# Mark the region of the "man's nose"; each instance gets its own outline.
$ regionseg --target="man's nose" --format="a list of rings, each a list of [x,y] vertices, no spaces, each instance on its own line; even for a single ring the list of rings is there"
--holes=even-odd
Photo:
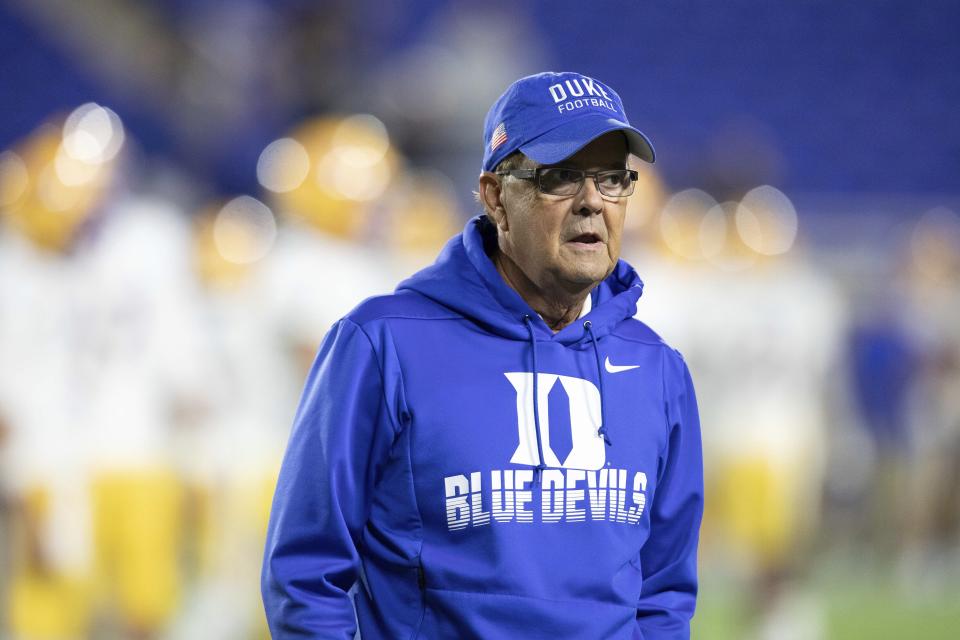
[[[602,197],[597,187],[596,181],[594,176],[586,176],[584,183],[580,191],[577,195],[576,212],[582,215],[589,215],[598,213],[602,211],[604,202]]]

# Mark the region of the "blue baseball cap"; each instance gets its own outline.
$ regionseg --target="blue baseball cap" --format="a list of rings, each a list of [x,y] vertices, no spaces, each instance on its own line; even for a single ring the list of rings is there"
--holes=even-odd
[[[540,164],[553,164],[571,156],[591,141],[608,132],[618,130],[624,133],[631,153],[648,162],[654,162],[655,156],[652,144],[644,134],[629,124],[620,97],[611,87],[592,78],[573,72],[544,72],[518,79],[500,96],[487,113],[484,125],[484,144],[483,171],[491,171],[507,156],[518,150]]]

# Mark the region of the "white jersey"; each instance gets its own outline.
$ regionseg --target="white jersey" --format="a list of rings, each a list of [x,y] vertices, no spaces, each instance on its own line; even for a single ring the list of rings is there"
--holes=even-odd
[[[254,288],[254,283],[249,280],[227,290],[208,290],[203,301],[203,339],[209,374],[204,382],[205,411],[194,437],[180,440],[183,471],[191,478],[207,485],[216,478],[254,476],[270,466],[270,461],[282,456],[282,443],[296,407],[289,400],[289,396],[296,393],[301,381],[290,365],[281,342],[270,324],[270,313]]]
[[[280,230],[275,244],[263,266],[260,283],[261,296],[272,313],[275,326],[291,338],[318,345],[331,325],[367,297],[392,291],[396,282],[391,263],[368,248],[341,240],[306,226],[290,224]]]
[[[85,291],[93,315],[84,347],[91,378],[88,396],[88,460],[99,469],[137,468],[170,464],[171,432],[191,406],[203,404],[206,364],[199,324],[199,293],[192,271],[190,224],[184,213],[161,201],[128,198],[113,205],[90,251]]]
[[[844,300],[829,281],[806,263],[789,255],[736,272],[724,272],[707,263],[645,263],[637,268],[646,285],[636,314],[684,353],[696,378],[704,428],[704,446],[723,456],[759,456],[774,459],[793,458],[800,453],[822,462],[825,452],[826,421],[825,404],[830,378],[826,375],[839,361],[846,318]]]
[[[89,330],[90,308],[82,293],[83,261],[75,256],[62,256],[39,249],[24,238],[7,230],[0,238],[0,391],[0,407],[11,429],[8,484],[18,489],[44,482],[58,473],[75,467],[79,460],[76,452],[82,448],[87,386],[81,350],[85,333]]]
[[[0,480],[6,491],[23,496],[26,492],[41,491],[48,501],[39,541],[51,565],[59,570],[81,572],[90,565],[89,515],[83,452],[86,440],[87,395],[91,387],[81,349],[90,326],[90,308],[83,290],[84,263],[81,255],[62,255],[44,251],[8,229],[0,237],[0,411],[11,431]]]
[[[204,338],[212,369],[206,385],[211,405],[204,428],[209,432],[203,444],[197,443],[204,451],[204,465],[191,471],[191,475],[223,473],[239,478],[256,471],[273,473],[285,446],[309,362],[329,327],[365,297],[390,290],[387,268],[366,249],[329,237],[311,228],[294,224],[280,227],[274,245],[262,260],[250,266],[246,280],[229,289],[209,290],[204,301]]]

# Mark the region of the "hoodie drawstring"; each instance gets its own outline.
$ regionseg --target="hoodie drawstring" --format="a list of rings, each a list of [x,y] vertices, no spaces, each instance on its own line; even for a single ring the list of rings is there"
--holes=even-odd
[[[592,328],[592,322],[588,320],[583,323],[584,328],[590,335],[594,349],[596,360],[598,375],[600,396],[601,412],[601,424],[597,434],[603,436],[606,446],[612,446],[612,442],[609,437],[607,430],[607,422],[605,418],[605,406],[603,381],[604,377],[600,354],[596,337]]]
[[[538,378],[537,355],[537,344],[532,324],[532,319],[530,315],[524,315],[524,322],[529,330],[532,351],[533,369],[533,407],[537,442],[539,463],[535,469],[534,480],[534,486],[540,486],[542,473],[545,468],[540,426],[538,404]]]

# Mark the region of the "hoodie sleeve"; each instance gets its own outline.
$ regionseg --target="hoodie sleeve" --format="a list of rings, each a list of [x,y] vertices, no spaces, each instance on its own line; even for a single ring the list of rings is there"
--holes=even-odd
[[[659,472],[658,486],[652,502],[650,535],[641,551],[643,585],[637,608],[637,624],[633,640],[677,640],[690,638],[690,620],[694,613],[697,591],[697,569],[696,558],[700,524],[703,510],[703,466],[699,417],[692,380],[686,365],[676,352],[668,352],[668,361],[665,365],[666,410],[668,422],[668,441]]]
[[[315,638],[350,640],[355,637],[356,619],[352,601],[348,592],[358,579],[360,565],[358,549],[362,528],[368,516],[372,490],[381,464],[385,461],[397,431],[395,418],[388,407],[380,365],[369,337],[358,325],[346,319],[337,322],[325,337],[308,378],[295,419],[273,499],[261,577],[261,590],[271,634],[274,639]]]

